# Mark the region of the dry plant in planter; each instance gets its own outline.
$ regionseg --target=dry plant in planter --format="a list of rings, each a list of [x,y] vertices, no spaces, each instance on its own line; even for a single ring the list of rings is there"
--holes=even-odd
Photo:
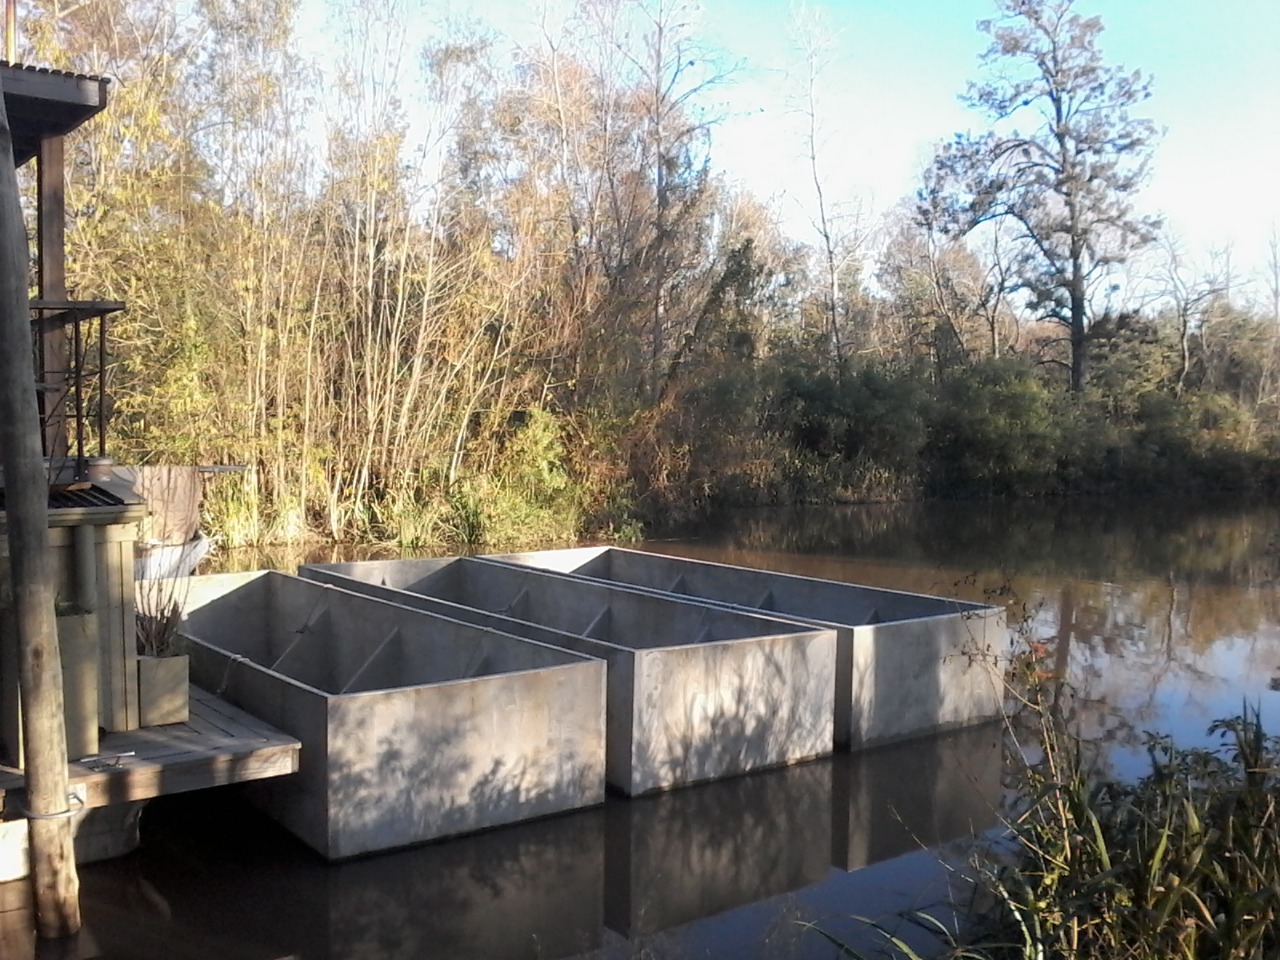
[[[136,629],[138,660],[138,690],[140,725],[147,726],[185,722],[188,714],[188,657],[179,652],[181,646],[179,634],[186,580],[169,578],[136,581]]]

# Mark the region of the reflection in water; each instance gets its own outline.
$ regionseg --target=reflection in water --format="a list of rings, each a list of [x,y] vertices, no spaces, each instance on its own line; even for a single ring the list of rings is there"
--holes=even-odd
[[[742,511],[731,515],[697,542],[725,549],[812,556],[891,560],[900,564],[931,569],[941,563],[960,569],[993,569],[1054,577],[1064,574],[1083,579],[1115,582],[1141,578],[1165,579],[1169,575],[1239,587],[1275,584],[1280,558],[1280,516],[1272,506],[1223,501],[1198,502],[1149,498],[1137,501],[1073,499],[1003,502],[927,502],[841,507]]]
[[[664,955],[742,908],[798,918],[811,916],[794,896],[838,882],[845,872],[965,836],[992,823],[999,798],[1000,728],[986,727],[854,756],[847,755],[634,800],[612,799],[603,807],[342,864],[327,864],[227,793],[158,800],[150,811],[140,854],[84,869],[86,931],[74,956],[267,959],[285,956],[346,960]],[[828,957],[828,946],[788,921],[773,931],[798,956]]]
[[[972,837],[998,826],[1002,784],[1003,724],[997,722],[960,730],[943,736],[888,746],[859,754],[847,754],[834,758],[833,840],[832,863],[848,872],[922,848],[936,849],[953,840]]]
[[[94,948],[74,956],[181,958],[307,958],[409,960],[456,958],[554,958],[574,955],[600,945],[603,928],[604,810],[597,809],[380,856],[330,865],[229,794],[197,795],[154,802],[145,829],[143,849],[135,856],[84,868],[85,939]]]
[[[233,931],[234,939],[267,944],[269,956],[414,960],[419,958],[564,957],[598,945],[602,925],[603,815],[601,810],[477,835],[464,843],[443,843],[331,866],[285,838],[250,810],[241,810],[215,832],[192,831],[192,821],[221,823],[220,805],[193,809],[186,802],[173,801],[165,823],[156,825],[157,842],[148,844],[135,866],[136,876],[161,894],[181,929],[204,928],[212,939]],[[242,831],[259,841],[251,844],[239,836]]]
[[[877,943],[856,916],[884,919],[945,897],[950,875],[937,861],[965,856],[957,838],[993,825],[1000,794],[1000,737],[990,726],[683,790],[349,863],[327,866],[272,825],[244,809],[228,812],[221,798],[179,797],[152,807],[139,855],[83,870],[86,933],[62,957],[354,960],[410,957],[773,958],[834,958],[838,951],[794,921],[816,921],[865,951]],[[1073,502],[1010,505],[913,505],[741,513],[702,540],[649,545],[660,551],[878,586],[1008,603],[1011,621],[1047,645],[1066,707],[1122,774],[1139,770],[1144,730],[1168,731],[1185,743],[1200,741],[1210,720],[1239,710],[1242,699],[1260,703],[1272,730],[1280,730],[1280,694],[1268,688],[1280,672],[1280,602],[1276,588],[1280,514],[1273,508],[1159,503],[1095,505]],[[31,940],[0,931],[0,956],[28,960]]]
[[[1280,668],[1280,512],[1270,506],[1148,501],[1133,503],[1056,502],[1001,504],[918,504],[739,513],[701,540],[650,545],[649,549],[885,587],[1008,604],[1010,624],[1048,645],[1053,667],[1064,682],[1064,703],[1086,738],[1104,747],[1112,772],[1131,776],[1144,769],[1146,732],[1168,733],[1187,746],[1205,742],[1210,721],[1240,712],[1243,702],[1259,705],[1267,728],[1280,731],[1280,697],[1270,687]]]
[[[831,842],[833,763],[821,761],[608,805],[608,845],[606,863],[606,920],[609,927],[629,940],[820,882],[828,873]]]

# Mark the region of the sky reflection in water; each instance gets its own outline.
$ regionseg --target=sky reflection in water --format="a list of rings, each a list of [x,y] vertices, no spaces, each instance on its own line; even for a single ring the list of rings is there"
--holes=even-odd
[[[741,513],[714,534],[714,544],[670,544],[671,551],[757,566],[785,566],[793,572],[886,587],[1008,603],[1010,623],[1024,622],[1026,635],[1047,643],[1054,667],[1072,689],[1071,712],[1086,740],[1108,746],[1105,755],[1115,774],[1132,778],[1146,770],[1145,733],[1166,733],[1185,746],[1217,743],[1206,734],[1210,722],[1258,706],[1267,730],[1280,730],[1280,657],[1280,515],[1274,507],[1227,503],[1192,505],[1180,500],[1137,502],[1058,501],[1010,504],[915,504],[792,512],[787,516]]]

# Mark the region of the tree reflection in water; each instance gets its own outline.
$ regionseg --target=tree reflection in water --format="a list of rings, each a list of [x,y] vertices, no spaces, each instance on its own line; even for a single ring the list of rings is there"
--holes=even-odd
[[[1026,635],[1048,645],[1053,668],[1063,682],[1063,706],[1087,740],[1100,746],[1115,774],[1130,775],[1144,768],[1146,731],[1168,733],[1186,745],[1204,742],[1210,721],[1239,712],[1243,701],[1260,705],[1264,724],[1279,729],[1280,700],[1271,685],[1280,674],[1280,512],[1268,505],[1149,500],[1138,502],[1064,500],[1010,503],[925,503],[739,512],[697,540],[651,545],[651,549],[820,577],[1007,604],[1011,625],[1025,621]]]
[[[265,820],[234,821],[220,797],[202,815],[199,797],[175,798],[169,832],[159,816],[138,856],[86,868],[84,956],[224,958],[330,957],[334,960],[482,956],[494,960],[571,956],[593,960],[775,958],[831,960],[836,951],[795,921],[812,921],[869,954],[882,942],[857,916],[892,922],[900,911],[939,904],[959,874],[938,866],[966,862],[969,826],[989,826],[1000,791],[1000,726],[993,735],[980,729],[771,772],[517,826],[336,866],[320,862]],[[1242,698],[1259,704],[1267,728],[1280,731],[1280,697],[1270,686],[1280,672],[1280,615],[1276,591],[1280,512],[1269,507],[1169,502],[1118,504],[1067,501],[1035,504],[898,505],[739,513],[699,540],[648,544],[648,549],[877,586],[1003,603],[1026,637],[1044,643],[1063,708],[1095,746],[1106,773],[1133,774],[1145,763],[1144,730],[1168,733],[1185,745],[1203,741],[1210,720],[1240,712]],[[0,925],[0,956],[29,960],[35,952],[8,940]],[[354,559],[338,551],[321,559]]]

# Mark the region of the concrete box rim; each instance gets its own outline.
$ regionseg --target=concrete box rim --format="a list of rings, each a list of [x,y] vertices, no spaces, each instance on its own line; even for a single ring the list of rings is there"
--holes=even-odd
[[[197,643],[222,655],[227,660],[228,670],[234,663],[243,661],[275,679],[284,681],[309,693],[328,699],[374,696],[390,691],[411,690],[425,688],[433,689],[465,683],[475,683],[498,678],[547,673],[552,671],[581,670],[584,666],[607,665],[605,659],[583,654],[576,654],[576,662],[557,664],[549,666],[497,671],[473,677],[463,677],[447,680],[405,684],[368,690],[341,692],[329,692],[277,671],[251,658],[236,654],[211,641],[199,636],[180,632],[179,636],[186,640]]]
[[[609,589],[693,607],[710,608],[749,617],[765,625],[783,628],[778,630],[712,640],[664,644],[652,647],[630,646],[582,634],[546,626],[537,622],[468,606],[454,601],[380,584],[366,584],[390,592],[397,592],[426,597],[438,604],[459,609],[474,609],[515,624],[528,624],[546,632],[586,641],[623,654],[651,650],[676,650],[737,644],[781,637],[817,636],[844,626],[796,617],[776,615],[771,611],[628,585],[608,583],[589,576],[532,568],[551,577],[604,586]],[[405,609],[416,609],[384,597],[361,593],[356,585],[367,583],[330,568],[349,564],[307,564],[299,567],[299,578],[344,593],[353,594]],[[466,555],[442,559],[468,559],[508,569],[528,569],[516,564],[493,560],[489,557]],[[326,576],[347,581],[339,584],[324,580],[311,580],[303,574],[303,569],[319,569]],[[545,642],[508,632],[519,640],[556,650],[563,649]],[[585,652],[563,650],[578,657],[604,659]],[[453,620],[440,613],[441,619]]]
[[[615,552],[647,557],[654,557],[725,570],[743,570],[784,579],[832,585],[915,599],[924,599],[951,605],[953,609],[874,623],[852,624],[788,613],[691,594],[676,593],[659,588],[630,584],[576,571],[534,567],[557,576],[613,585],[617,588],[673,598],[746,613],[762,618],[830,629],[854,629],[891,623],[914,623],[952,617],[958,615],[985,616],[1004,611],[1001,606],[890,588],[874,587],[849,581],[834,580],[754,567],[743,567],[732,564],[614,546],[568,548],[475,556],[470,558],[517,568],[532,567],[510,558],[548,553],[590,552],[592,558]]]
[[[518,671],[508,670],[483,675],[509,675],[575,665],[581,662],[597,661],[603,658],[557,646],[543,641],[488,627],[478,627],[474,624],[437,613],[423,611],[384,597],[367,594],[344,586],[271,569],[231,572],[177,579],[210,581],[221,579],[231,582],[240,581],[245,585],[260,580],[275,577],[353,598],[359,603],[371,603],[402,610],[417,616],[426,616],[466,630],[482,629],[505,639],[536,647],[561,661],[550,665],[530,667]],[[185,629],[185,609],[184,620],[177,634],[187,640],[194,639],[225,654],[234,662],[234,658],[241,657],[275,676],[279,676],[307,689],[333,696],[341,694],[328,694],[303,682],[273,670],[268,665],[232,651]],[[468,682],[480,677],[459,677],[445,681],[436,681],[429,684],[411,684],[383,689],[402,689],[413,686],[438,685],[444,683]],[[462,608],[460,604],[448,604]],[[508,618],[513,622],[524,622]]]
[[[300,583],[356,598],[360,602],[371,602],[422,615],[423,611],[381,596],[374,596],[345,586],[272,569],[210,574],[185,579],[242,579],[245,584],[271,576],[282,577],[288,581]],[[585,659],[600,659],[575,651],[567,650],[545,642],[490,628],[483,628],[504,638],[518,641],[522,644],[529,644],[561,657],[574,661]],[[432,617],[468,629],[476,629],[474,624],[435,613],[426,613]],[[449,605],[465,609],[462,605],[449,603]],[[347,578],[358,584],[353,578]],[[187,635],[181,629],[180,634]],[[555,666],[569,665],[562,663]],[[529,669],[544,669],[538,667]]]

